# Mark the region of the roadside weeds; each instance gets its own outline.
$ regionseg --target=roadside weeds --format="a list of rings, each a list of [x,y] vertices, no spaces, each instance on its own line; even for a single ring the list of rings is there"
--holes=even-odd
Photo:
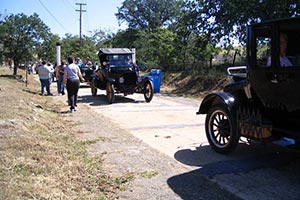
[[[80,132],[75,128],[79,125],[63,116],[60,110],[65,106],[49,97],[39,96],[39,83],[30,77],[27,89],[23,81],[17,81],[13,76],[7,75],[12,72],[4,68],[1,72],[0,83],[0,108],[0,150],[1,154],[0,167],[0,199],[109,199],[113,198],[118,185],[112,178],[105,173],[101,167],[102,163],[101,157],[88,157],[87,146],[97,141],[80,141],[77,136]]]

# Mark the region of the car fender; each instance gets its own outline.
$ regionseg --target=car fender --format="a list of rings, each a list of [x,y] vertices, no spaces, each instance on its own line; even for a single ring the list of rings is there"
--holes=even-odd
[[[151,76],[146,75],[142,76],[141,77],[141,82],[137,84],[142,88],[143,88],[144,84],[148,81],[151,81],[153,84],[153,80]]]
[[[152,76],[144,75],[146,76],[141,76],[142,80],[142,82],[150,81],[154,81],[153,80]]]
[[[211,106],[217,103],[222,103],[226,105],[229,111],[232,108],[236,100],[235,95],[234,97],[231,93],[221,92],[215,92],[217,93],[212,93],[206,96],[203,100],[200,105],[199,110],[196,114],[207,114],[208,111]]]

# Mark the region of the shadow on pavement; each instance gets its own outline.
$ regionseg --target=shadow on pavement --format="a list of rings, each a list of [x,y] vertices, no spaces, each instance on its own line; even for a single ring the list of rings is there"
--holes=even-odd
[[[294,152],[276,151],[263,153],[256,155],[245,156],[244,158],[237,159],[235,155],[229,157],[229,159],[212,162],[201,165],[200,160],[198,154],[202,155],[201,154],[202,150],[198,150],[194,151],[186,150],[178,151],[175,155],[175,159],[185,164],[202,167],[198,171],[203,175],[210,177],[221,174],[240,173],[251,171],[256,169],[267,168],[276,168],[284,166],[289,164],[298,158],[299,158],[298,152]],[[186,159],[187,156],[190,159]]]
[[[80,83],[80,88],[90,88],[90,86],[86,83]]]
[[[252,145],[239,144],[240,147],[230,155],[223,155],[215,153],[208,145],[199,147],[195,150],[185,149],[177,151],[174,156],[177,161],[190,166],[197,166],[201,168],[185,173],[174,176],[168,179],[167,182],[171,189],[183,199],[239,199],[239,198],[221,188],[218,184],[208,181],[218,175],[232,174],[234,176],[243,173],[248,173],[251,171],[264,168],[279,169],[279,170],[293,163],[299,163],[300,156],[298,151],[293,151],[280,147],[275,147],[271,146],[265,147]],[[207,196],[208,187],[214,187],[220,194],[212,194],[216,196]],[[204,185],[209,183],[211,186]],[[253,148],[256,150],[251,150]]]
[[[91,106],[102,106],[109,105],[107,101],[106,95],[102,94],[99,94],[95,96],[89,95],[85,95],[81,96],[78,98],[78,102],[82,103],[86,103],[90,105]],[[113,104],[122,103],[147,103],[144,101],[138,101],[134,100],[134,99],[119,95],[115,95],[115,100],[113,103]]]
[[[274,168],[281,167],[287,165],[295,160],[300,158],[299,152],[295,151],[285,148],[273,145],[268,146],[264,146],[258,143],[252,145],[248,145],[240,143],[238,147],[235,151],[230,154],[226,155],[219,154],[215,152],[211,149],[209,145],[199,147],[194,150],[188,149],[183,149],[176,152],[174,156],[176,160],[184,164],[191,166],[196,166],[201,167],[200,172],[202,174],[209,177],[221,174],[236,173],[245,172],[257,169],[264,168]]]
[[[178,195],[184,200],[197,200],[201,199],[218,200],[236,200],[240,199],[233,194],[223,189],[217,184],[210,181],[204,176],[202,174],[199,169],[190,172],[174,176],[168,179],[167,182],[170,188]]]

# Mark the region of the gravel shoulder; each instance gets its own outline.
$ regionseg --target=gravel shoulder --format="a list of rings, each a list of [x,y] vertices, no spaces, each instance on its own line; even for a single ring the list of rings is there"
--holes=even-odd
[[[91,156],[100,156],[103,161],[103,169],[116,180],[122,182],[124,186],[117,191],[116,199],[129,199],[133,200],[142,199],[173,199],[171,200],[182,199],[239,199],[233,194],[228,192],[196,171],[189,168],[181,163],[154,149],[133,136],[128,130],[120,128],[117,124],[104,116],[94,111],[89,106],[80,104],[79,103],[77,112],[73,113],[67,113],[68,107],[66,106],[62,112],[67,120],[77,121],[78,126],[75,127],[78,133],[78,137],[82,140],[93,141],[98,141],[89,145],[89,152]],[[66,102],[66,96],[54,96],[54,98],[64,103]]]

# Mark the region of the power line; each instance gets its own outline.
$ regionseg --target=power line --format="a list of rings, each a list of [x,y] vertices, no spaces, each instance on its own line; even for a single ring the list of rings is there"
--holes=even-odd
[[[41,0],[38,1],[41,3],[41,4],[45,9],[54,19],[66,32],[71,32],[69,31],[65,28],[63,24],[60,23],[60,22],[48,9],[42,2]]]
[[[75,10],[76,8],[70,4],[71,3],[67,0],[63,0],[63,2],[67,8],[71,10]],[[72,18],[76,18],[76,15],[72,12],[66,12],[70,14],[71,17],[72,15]]]
[[[69,4],[67,5],[73,9],[75,9],[75,7],[73,7],[73,5],[67,0],[63,0],[65,4]]]

